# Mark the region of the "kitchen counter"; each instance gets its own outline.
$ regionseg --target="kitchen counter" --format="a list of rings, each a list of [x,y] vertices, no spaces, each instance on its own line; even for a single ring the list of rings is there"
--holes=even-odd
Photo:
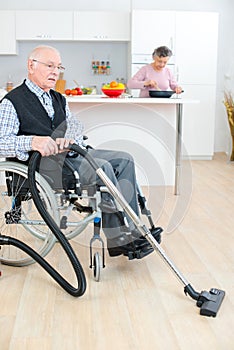
[[[142,98],[128,97],[110,98],[103,95],[83,95],[81,96],[72,96],[66,97],[67,101],[70,103],[108,103],[113,104],[111,103],[118,104],[165,104],[179,104],[196,103],[200,102],[198,100],[179,98],[181,97],[161,98]]]
[[[82,96],[76,96],[66,97],[72,112],[82,121],[85,126],[85,133],[89,138],[91,145],[99,148],[120,149],[128,151],[133,155],[136,161],[137,172],[140,177],[140,184],[147,185],[174,185],[174,194],[180,194],[181,155],[184,150],[182,139],[182,128],[183,104],[199,103],[199,100],[185,99],[180,97],[162,98],[131,98],[127,97],[111,98],[100,95],[84,95]],[[155,168],[155,172],[151,170]]]

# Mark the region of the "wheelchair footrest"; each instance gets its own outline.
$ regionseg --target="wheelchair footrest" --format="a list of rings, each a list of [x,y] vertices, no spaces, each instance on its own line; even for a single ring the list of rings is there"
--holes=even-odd
[[[124,254],[124,255],[128,257],[129,260],[137,259],[141,259],[153,252],[155,250],[151,247],[147,247],[149,248],[143,250],[141,249],[133,251],[129,251],[128,253]]]

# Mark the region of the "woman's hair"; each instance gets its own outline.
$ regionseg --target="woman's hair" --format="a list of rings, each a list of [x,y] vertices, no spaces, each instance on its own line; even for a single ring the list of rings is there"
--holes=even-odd
[[[172,51],[166,46],[161,46],[157,48],[156,48],[153,53],[152,55],[153,59],[155,56],[162,57],[171,57],[172,55]]]

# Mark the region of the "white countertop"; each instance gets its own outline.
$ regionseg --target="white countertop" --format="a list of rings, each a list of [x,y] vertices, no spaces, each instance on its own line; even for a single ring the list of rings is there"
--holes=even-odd
[[[81,96],[72,96],[66,97],[68,103],[91,103],[100,104],[104,103],[113,104],[164,104],[178,104],[195,103],[199,103],[199,100],[191,99],[185,99],[180,97],[176,98],[177,97],[165,98],[146,98],[124,97],[112,98],[102,95],[83,95]]]

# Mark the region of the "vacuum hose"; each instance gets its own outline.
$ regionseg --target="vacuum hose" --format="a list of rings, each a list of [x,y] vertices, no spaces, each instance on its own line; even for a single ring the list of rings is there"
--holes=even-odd
[[[28,168],[28,178],[31,192],[33,199],[38,211],[50,229],[62,246],[68,257],[73,267],[77,279],[78,285],[77,289],[74,287],[57,272],[50,264],[35,251],[30,247],[24,243],[18,240],[8,236],[0,236],[0,244],[7,244],[15,246],[19,248],[25,252],[29,255],[46,270],[57,283],[66,291],[73,296],[76,297],[82,296],[85,292],[86,288],[86,280],[84,272],[82,267],[75,253],[67,239],[51,216],[47,212],[42,202],[37,189],[36,185],[35,174],[37,166],[41,157],[40,152],[34,152],[30,160]]]

